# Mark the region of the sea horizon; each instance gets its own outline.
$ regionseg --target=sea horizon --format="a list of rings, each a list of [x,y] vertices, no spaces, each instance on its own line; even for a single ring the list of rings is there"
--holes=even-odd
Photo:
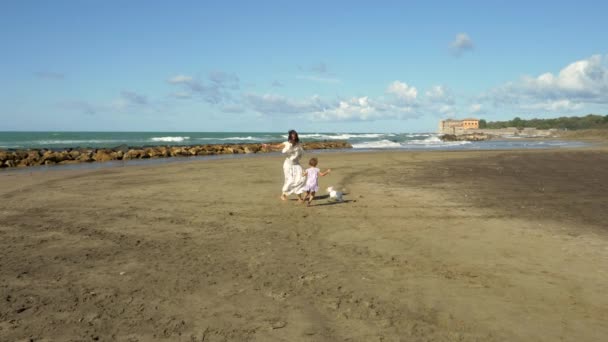
[[[83,148],[112,148],[120,146],[136,147],[151,146],[175,146],[223,144],[264,143],[281,141],[287,138],[286,132],[241,132],[149,131],[0,131],[0,149],[10,150],[27,149],[49,149],[53,150]],[[374,132],[300,132],[301,141],[322,141],[343,140],[351,144],[354,149],[376,150],[395,149],[415,150],[492,149],[574,147],[581,146],[580,142],[573,141],[504,139],[477,142],[465,141],[441,141],[440,133],[430,132],[406,132],[402,133]]]

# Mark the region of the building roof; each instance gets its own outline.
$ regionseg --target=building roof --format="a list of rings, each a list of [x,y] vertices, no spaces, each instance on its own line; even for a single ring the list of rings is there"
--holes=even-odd
[[[463,119],[461,120],[464,121],[466,120],[469,121],[479,121],[479,119],[475,118],[465,118]]]

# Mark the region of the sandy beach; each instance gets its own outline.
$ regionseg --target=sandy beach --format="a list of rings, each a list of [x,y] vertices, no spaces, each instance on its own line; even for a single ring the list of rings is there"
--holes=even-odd
[[[330,203],[324,194],[309,207],[278,200],[282,179],[282,158],[277,156],[93,169],[0,172],[0,341],[517,341],[603,341],[608,335],[608,184],[608,149],[596,147],[574,150],[306,153],[305,157],[318,156],[320,169],[332,168],[333,173],[321,179],[321,188],[332,185],[345,189],[345,203]]]

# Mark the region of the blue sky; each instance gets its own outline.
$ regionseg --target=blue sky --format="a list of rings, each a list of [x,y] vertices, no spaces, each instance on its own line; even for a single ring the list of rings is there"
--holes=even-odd
[[[393,132],[434,131],[440,118],[478,117],[493,120],[599,113],[608,115],[608,26],[605,19],[608,3],[604,1],[423,1],[306,1],[48,1],[8,0],[0,2],[0,130],[207,131],[283,131],[292,127],[304,131],[389,131]]]

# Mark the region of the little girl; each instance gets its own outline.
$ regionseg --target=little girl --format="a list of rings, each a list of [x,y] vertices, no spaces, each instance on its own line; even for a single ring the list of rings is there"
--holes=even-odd
[[[306,182],[303,189],[306,193],[303,200],[309,207],[315,195],[319,188],[318,185],[318,176],[325,176],[331,172],[331,169],[326,170],[325,172],[321,172],[319,168],[316,167],[318,163],[318,158],[311,158],[309,161],[310,168],[309,168],[304,171],[303,175],[307,177]]]

